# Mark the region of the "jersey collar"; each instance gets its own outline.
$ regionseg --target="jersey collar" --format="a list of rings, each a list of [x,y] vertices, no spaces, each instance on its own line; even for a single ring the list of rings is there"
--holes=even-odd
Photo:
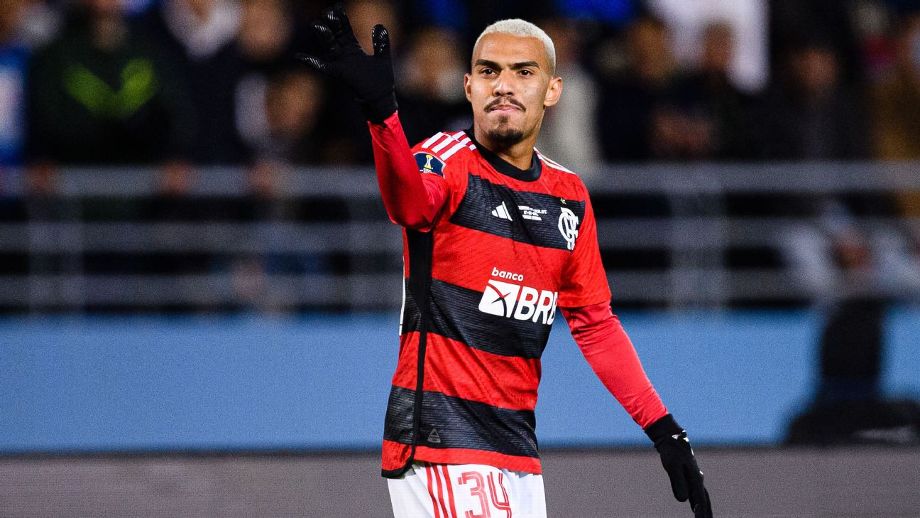
[[[542,171],[542,164],[536,152],[534,151],[530,167],[526,169],[520,169],[500,157],[480,144],[474,137],[472,128],[464,130],[467,135],[474,144],[476,148],[489,164],[500,173],[511,177],[518,180],[529,182],[537,180],[540,176]]]

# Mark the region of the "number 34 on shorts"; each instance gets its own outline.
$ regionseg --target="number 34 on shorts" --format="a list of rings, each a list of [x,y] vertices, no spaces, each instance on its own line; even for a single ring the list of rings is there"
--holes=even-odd
[[[541,475],[511,471],[490,466],[473,464],[455,465],[422,463],[414,465],[402,478],[387,480],[395,518],[546,518],[543,480]]]

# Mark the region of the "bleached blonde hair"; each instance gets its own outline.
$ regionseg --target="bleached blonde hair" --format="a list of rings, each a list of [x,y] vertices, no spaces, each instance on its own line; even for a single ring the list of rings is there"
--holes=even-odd
[[[552,40],[545,31],[532,23],[522,19],[505,19],[493,23],[485,28],[475,42],[474,48],[479,45],[481,39],[488,34],[499,33],[508,34],[521,37],[531,37],[536,38],[542,42],[546,53],[550,67],[550,74],[554,76],[556,67],[556,56],[554,44]]]

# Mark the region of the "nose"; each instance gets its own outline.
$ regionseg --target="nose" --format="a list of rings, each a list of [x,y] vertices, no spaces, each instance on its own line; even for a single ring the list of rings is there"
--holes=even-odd
[[[493,84],[493,96],[502,96],[511,95],[514,93],[513,82],[514,72],[510,70],[502,70],[498,75]]]

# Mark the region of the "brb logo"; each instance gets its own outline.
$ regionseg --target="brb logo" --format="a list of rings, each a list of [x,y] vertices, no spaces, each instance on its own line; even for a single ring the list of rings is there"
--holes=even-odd
[[[517,282],[513,283],[492,279],[488,281],[478,308],[485,313],[520,320],[528,320],[549,325],[553,322],[556,308],[557,292],[536,289],[522,284],[525,277],[521,274],[503,271],[493,267],[492,276]]]

